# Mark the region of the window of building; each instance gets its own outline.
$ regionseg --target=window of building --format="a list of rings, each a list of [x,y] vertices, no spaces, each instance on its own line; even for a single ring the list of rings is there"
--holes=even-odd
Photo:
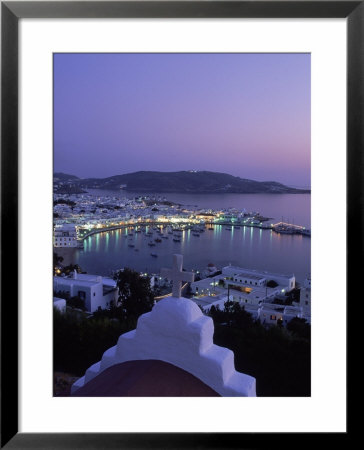
[[[272,320],[276,320],[276,316],[275,315],[271,315],[270,318]]]

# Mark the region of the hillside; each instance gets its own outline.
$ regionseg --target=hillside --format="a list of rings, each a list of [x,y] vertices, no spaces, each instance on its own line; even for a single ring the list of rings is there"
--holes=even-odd
[[[242,178],[223,173],[203,171],[158,172],[152,171],[140,171],[132,173],[114,176],[106,178],[93,178],[72,180],[72,184],[77,184],[82,188],[92,188],[116,190],[123,189],[136,192],[157,192],[166,193],[171,192],[192,193],[308,193],[311,191],[292,188],[273,181],[261,182]]]
[[[61,172],[55,172],[54,175],[53,180],[54,178],[54,182],[58,182],[57,181],[62,183],[67,182],[74,182],[80,180],[77,176],[73,175],[66,174]]]

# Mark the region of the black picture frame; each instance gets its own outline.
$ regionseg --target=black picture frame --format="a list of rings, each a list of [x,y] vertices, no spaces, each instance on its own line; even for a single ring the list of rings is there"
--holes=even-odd
[[[54,1],[1,1],[1,213],[1,444],[1,448],[57,449],[134,448],[255,448],[276,443],[283,444],[280,434],[256,433],[167,433],[105,433],[18,433],[18,426],[18,305],[17,301],[18,289],[18,192],[18,45],[18,21],[22,18],[237,18],[347,18],[347,234],[347,300],[354,295],[355,280],[362,279],[362,265],[356,263],[356,254],[363,255],[363,216],[364,188],[363,184],[364,114],[364,1],[238,1]],[[285,434],[285,445],[297,445],[297,434]],[[349,411],[347,433],[337,433],[335,439],[338,443],[349,435]],[[299,444],[307,443],[310,437],[308,433],[300,436]]]

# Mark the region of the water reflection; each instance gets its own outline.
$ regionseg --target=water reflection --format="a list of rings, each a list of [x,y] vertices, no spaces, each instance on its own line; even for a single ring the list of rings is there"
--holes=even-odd
[[[240,230],[225,230],[225,226],[215,225],[213,231],[207,229],[198,237],[193,235],[190,230],[181,233],[181,242],[174,242],[172,237],[165,228],[162,235],[169,238],[154,243],[155,239],[161,237],[153,230],[153,236],[147,238],[144,232],[134,234],[133,236],[125,237],[128,233],[126,229],[113,232],[96,234],[84,240],[84,251],[78,251],[78,262],[82,269],[90,273],[96,273],[107,275],[112,271],[126,266],[142,271],[148,270],[158,273],[161,267],[169,267],[171,254],[181,252],[184,256],[184,265],[186,269],[192,269],[203,270],[209,262],[213,263],[220,268],[230,262],[235,265],[260,270],[266,270],[274,272],[294,273],[303,279],[310,271],[310,239],[306,237],[297,235],[280,235],[268,230],[250,228],[250,233],[245,226]],[[152,247],[147,245],[151,241],[156,245]],[[152,257],[150,253],[156,253],[158,257]],[[133,229],[129,227],[129,235]],[[135,247],[128,246],[133,243]]]

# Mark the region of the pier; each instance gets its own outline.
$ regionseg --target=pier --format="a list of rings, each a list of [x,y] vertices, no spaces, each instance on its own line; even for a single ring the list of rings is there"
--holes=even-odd
[[[281,234],[299,234],[310,237],[311,234],[309,230],[302,226],[288,223],[282,221],[275,224],[271,224],[271,229],[275,232]]]

